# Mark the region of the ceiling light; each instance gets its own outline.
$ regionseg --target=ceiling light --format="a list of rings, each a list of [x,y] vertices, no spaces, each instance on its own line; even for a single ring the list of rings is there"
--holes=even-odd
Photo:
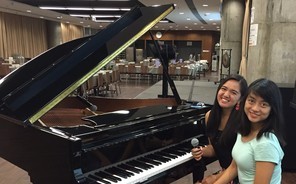
[[[98,18],[96,17],[103,18],[109,18],[120,17],[120,15],[91,15],[91,17],[93,17]]]
[[[93,10],[98,11],[120,11],[120,9],[118,8],[93,8]]]
[[[77,17],[90,17],[90,15],[80,14],[70,14],[70,16]]]
[[[207,4],[203,4],[202,6],[207,7],[208,5]]]
[[[114,22],[114,20],[93,20],[96,22],[100,22],[107,23]]]
[[[93,10],[93,8],[83,7],[68,7],[65,9],[70,10],[84,10],[88,11]]]
[[[130,11],[132,9],[128,8],[120,8],[121,11]]]
[[[42,9],[53,10],[66,10],[66,8],[64,7],[51,7],[41,6],[38,8]]]

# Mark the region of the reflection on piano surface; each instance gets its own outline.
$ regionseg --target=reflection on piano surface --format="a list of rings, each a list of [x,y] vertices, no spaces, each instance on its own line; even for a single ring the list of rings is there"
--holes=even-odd
[[[190,140],[195,137],[200,137],[201,143],[208,141],[203,136],[203,126],[204,114],[209,110],[210,106],[192,107],[190,103],[178,104],[167,99],[151,100],[146,104],[136,100],[130,100],[135,104],[124,107],[120,102],[114,109],[109,101],[103,111],[104,104],[97,99],[88,99],[98,107],[97,111],[90,115],[80,108],[82,101],[77,99],[67,96],[130,44],[161,20],[173,9],[173,5],[165,5],[158,7],[143,7],[134,9],[106,29],[91,37],[83,38],[60,45],[40,55],[2,79],[0,86],[0,97],[1,101],[0,116],[0,156],[25,170],[29,173],[31,181],[35,184],[116,183],[168,183],[191,172],[193,160],[190,153],[191,148]]]

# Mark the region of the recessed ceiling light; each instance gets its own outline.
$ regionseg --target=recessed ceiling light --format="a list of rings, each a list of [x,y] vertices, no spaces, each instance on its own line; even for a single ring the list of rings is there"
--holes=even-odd
[[[99,11],[118,11],[121,9],[117,8],[93,8],[94,10]]]
[[[66,10],[66,8],[64,7],[51,7],[41,6],[38,8],[42,9],[55,10]]]
[[[185,13],[183,12],[178,13],[181,15],[182,15]]]
[[[202,6],[207,7],[208,5],[207,4],[203,4]]]
[[[83,10],[88,11],[94,10],[92,9],[94,8],[85,7],[68,7],[65,9],[70,10],[80,10],[85,11]]]
[[[77,17],[90,17],[90,15],[80,14],[70,14],[70,16]]]

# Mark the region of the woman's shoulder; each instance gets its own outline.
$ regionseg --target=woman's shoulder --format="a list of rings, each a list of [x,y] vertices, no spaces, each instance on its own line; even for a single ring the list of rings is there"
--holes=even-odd
[[[257,147],[274,147],[281,148],[280,143],[279,145],[279,141],[277,137],[274,133],[270,132],[267,132],[263,134],[259,139],[255,139],[256,148]]]
[[[207,124],[210,114],[211,110],[210,110],[206,112],[205,117],[205,123]]]

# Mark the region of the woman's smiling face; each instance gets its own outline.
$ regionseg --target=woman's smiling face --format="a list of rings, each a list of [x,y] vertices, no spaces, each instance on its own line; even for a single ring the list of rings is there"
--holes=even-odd
[[[271,109],[270,105],[261,97],[252,93],[250,93],[247,97],[244,108],[245,113],[249,120],[253,123],[259,123],[263,121],[268,118],[269,114],[270,116]]]
[[[238,81],[234,80],[227,80],[229,81],[225,82],[219,90],[217,94],[217,99],[219,104],[221,108],[233,108],[238,102],[241,96],[240,89],[240,85]]]

